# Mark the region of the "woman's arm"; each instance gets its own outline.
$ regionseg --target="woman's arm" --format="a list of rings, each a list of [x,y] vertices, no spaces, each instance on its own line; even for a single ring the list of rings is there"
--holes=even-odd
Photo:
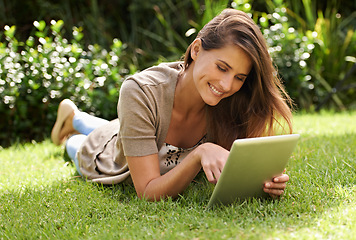
[[[181,163],[165,174],[161,176],[160,173],[158,155],[156,154],[140,157],[126,157],[129,166],[130,172],[138,197],[147,199],[152,201],[156,201],[168,197],[176,197],[185,190],[200,170],[202,167],[209,181],[215,184],[219,177],[222,169],[227,159],[229,152],[223,148],[215,144],[209,143],[204,143],[193,150],[190,154],[185,157]]]
[[[129,166],[130,172],[138,197],[153,201],[157,201],[169,197],[176,197],[185,190],[200,170],[202,167],[209,182],[210,182],[215,184],[219,178],[222,170],[226,162],[229,152],[225,149],[215,144],[209,143],[205,143],[199,146],[183,159],[183,161],[167,173],[161,176],[160,173],[158,155],[156,154],[140,157],[126,157]],[[264,191],[269,194],[273,199],[283,195],[286,185],[289,180],[289,176],[283,173],[281,175],[274,177],[271,181],[264,184]]]

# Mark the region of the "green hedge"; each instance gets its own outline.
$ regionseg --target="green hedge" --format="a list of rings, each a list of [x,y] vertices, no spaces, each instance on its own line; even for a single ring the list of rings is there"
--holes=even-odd
[[[253,11],[249,0],[238,0],[237,8],[249,13],[260,26],[270,47],[270,52],[289,93],[295,102],[298,109],[302,109],[311,111],[318,110],[322,108],[338,110],[356,109],[356,87],[355,83],[356,73],[356,6],[345,11],[350,14],[340,15],[341,2],[333,0],[325,1],[322,5],[322,9],[319,9],[316,1],[307,0],[300,2],[289,0],[281,0],[265,1],[268,8],[266,12]]]
[[[112,119],[116,117],[116,105],[119,94],[120,85],[124,76],[137,70],[135,68],[129,69],[122,64],[121,57],[125,47],[119,40],[114,39],[109,52],[98,45],[90,45],[85,49],[81,43],[83,35],[78,27],[73,29],[73,36],[70,42],[61,36],[60,32],[64,21],[51,21],[51,26],[46,26],[45,21],[35,22],[34,24],[37,30],[34,36],[30,36],[26,42],[17,41],[14,35],[15,31],[15,26],[5,28],[6,43],[0,43],[0,114],[4,117],[0,118],[0,145],[6,145],[15,140],[21,141],[26,140],[40,140],[48,136],[56,118],[56,110],[60,101],[65,98],[70,98],[81,108],[89,112],[107,119]]]
[[[156,0],[142,1],[135,0],[126,6],[124,15],[121,8],[115,18],[120,34],[109,44],[91,44],[84,35],[84,27],[73,27],[70,32],[62,20],[34,21],[30,36],[25,38],[15,36],[16,26],[5,26],[0,35],[0,114],[4,116],[0,120],[0,145],[5,146],[14,141],[40,140],[49,136],[51,128],[55,120],[58,103],[65,98],[71,98],[81,109],[107,119],[115,118],[120,85],[124,77],[146,67],[164,61],[171,61],[179,59],[202,26],[225,7],[232,7],[247,12],[260,27],[270,47],[269,50],[289,93],[295,102],[298,109],[312,110],[321,108],[356,109],[355,72],[351,72],[356,61],[356,9],[348,9],[348,16],[339,14],[340,4],[335,0],[326,1],[320,10],[314,1],[306,0],[300,3],[290,0],[251,1],[247,0],[214,0],[160,1]],[[113,3],[105,2],[99,6],[97,0],[92,0],[90,17],[97,16],[98,25],[90,18],[96,33],[100,32],[98,27],[103,23],[104,9]],[[108,39],[109,28],[106,24],[103,33],[103,38]],[[39,18],[45,15],[43,7]],[[66,2],[65,7],[71,7],[70,2]],[[81,0],[75,4],[85,3]]]

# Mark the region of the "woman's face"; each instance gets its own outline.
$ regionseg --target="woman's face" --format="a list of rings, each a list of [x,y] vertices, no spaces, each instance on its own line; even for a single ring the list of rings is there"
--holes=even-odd
[[[222,99],[230,96],[239,91],[243,84],[252,67],[252,63],[249,56],[240,47],[231,44],[219,49],[205,50],[202,48],[200,39],[196,39],[193,44],[191,54],[194,61],[193,76],[194,82],[198,92],[205,103],[211,106],[217,105]]]

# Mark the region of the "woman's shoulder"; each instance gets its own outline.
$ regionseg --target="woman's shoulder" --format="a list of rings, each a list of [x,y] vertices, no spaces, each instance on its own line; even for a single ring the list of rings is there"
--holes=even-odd
[[[167,104],[167,106],[173,105],[174,94],[179,74],[182,70],[183,66],[182,62],[174,62],[170,63],[162,63],[156,66],[151,67],[133,75],[129,77],[125,80],[121,86],[120,90],[120,94],[119,103],[130,101],[140,101],[138,102],[147,101],[154,105],[161,106]]]
[[[140,72],[138,72],[126,78],[124,82],[131,80],[135,81],[137,84],[141,86],[146,85],[154,85],[163,84],[167,83],[172,84],[172,81],[176,81],[178,77],[178,74],[182,71],[183,67],[183,66],[182,62],[171,62],[169,63],[160,63],[159,65],[148,68]]]

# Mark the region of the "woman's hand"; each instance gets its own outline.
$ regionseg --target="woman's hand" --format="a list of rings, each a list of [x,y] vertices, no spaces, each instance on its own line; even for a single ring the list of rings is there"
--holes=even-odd
[[[269,182],[265,182],[264,185],[264,189],[263,187],[264,192],[268,193],[274,199],[279,197],[283,194],[286,187],[286,184],[289,180],[289,176],[286,174],[284,173],[280,175],[275,177]]]
[[[211,143],[204,143],[197,148],[199,152],[200,158],[200,163],[202,167],[209,182],[216,184],[219,178],[228,157],[229,153],[229,151],[218,145]]]

